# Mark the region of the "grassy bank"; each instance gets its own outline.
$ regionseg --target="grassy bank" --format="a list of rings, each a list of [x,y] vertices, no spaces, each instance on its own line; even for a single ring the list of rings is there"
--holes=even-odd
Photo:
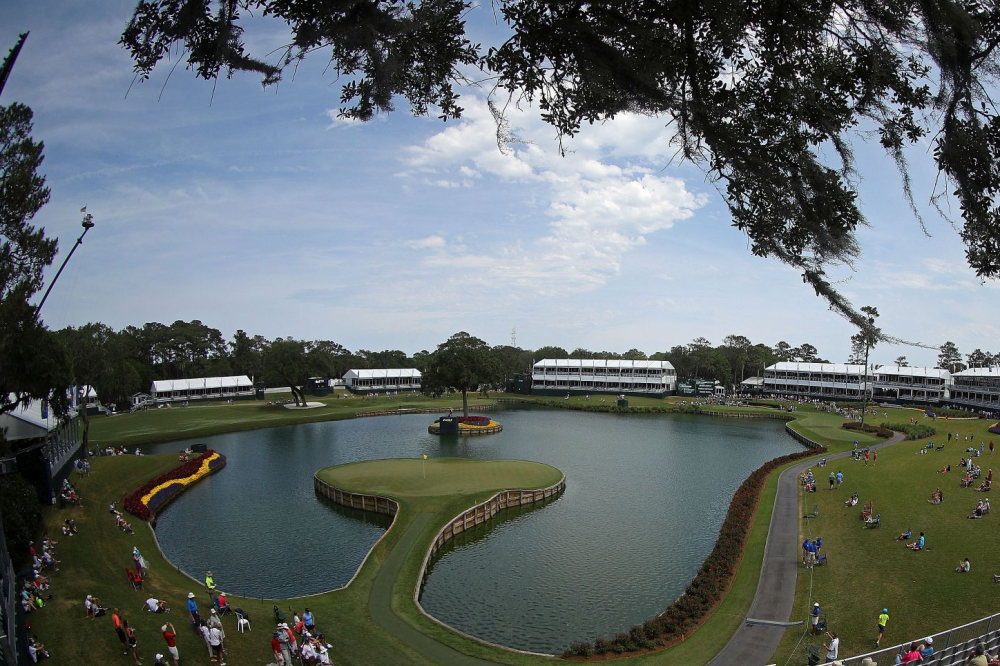
[[[413,583],[424,551],[440,525],[463,509],[493,493],[485,486],[480,493],[447,493],[437,498],[432,511],[420,510],[409,496],[399,498],[403,508],[395,528],[382,540],[352,586],[345,590],[293,602],[295,606],[308,605],[317,613],[321,630],[328,629],[338,663],[421,663],[427,660],[373,621],[369,612],[371,591],[379,570],[416,516],[430,512],[438,518],[424,528],[393,585],[393,610],[408,623],[438,642],[468,654],[503,663],[534,663],[540,659],[485,646],[448,631],[420,614],[412,602]],[[92,432],[95,443],[133,446],[145,443],[310,421],[350,418],[357,412],[381,409],[443,409],[456,406],[455,396],[439,399],[420,398],[376,401],[328,398],[318,410],[294,411],[264,404],[202,405],[182,409],[160,410],[96,420]],[[95,475],[84,481],[89,507],[50,512],[50,520],[61,521],[65,511],[93,511],[92,523],[99,528],[103,564],[86,578],[92,586],[106,580],[100,590],[73,583],[67,607],[67,621],[57,631],[70,631],[77,619],[72,612],[87,593],[117,597],[127,591],[126,598],[143,596],[129,590],[121,568],[129,563],[132,543],[138,538],[144,554],[153,553],[151,537],[141,530],[134,540],[116,531],[106,509],[107,503],[169,467],[174,461],[153,456],[140,458],[124,457],[95,460]],[[727,598],[706,624],[680,645],[669,650],[631,658],[635,663],[678,664],[704,663],[720,649],[743,618],[756,588],[777,477],[776,473],[768,480],[742,565]],[[839,430],[840,418],[806,409],[795,412],[797,430],[832,447],[849,448],[855,436]],[[154,553],[151,557],[153,578],[163,583],[157,594],[179,608],[192,581],[170,568]],[[248,661],[231,659],[230,663],[265,663],[269,634],[233,637],[234,626],[226,626],[231,640],[230,650]],[[236,600],[233,605],[244,605],[261,627],[269,628],[271,600]],[[142,613],[139,620],[152,620],[140,627],[140,645],[160,646],[157,617]],[[665,400],[630,398],[630,405],[670,410],[683,408],[681,399]],[[81,580],[75,567],[92,568],[92,558],[76,563],[64,562],[64,569],[55,575],[61,589],[63,579]],[[182,630],[181,653],[204,649],[193,634]],[[116,636],[105,626],[107,655],[115,656]],[[558,407],[588,408],[583,397],[565,401]],[[60,633],[50,634],[44,622],[37,625],[43,643]],[[182,614],[171,619],[182,629]],[[760,408],[761,413],[774,414],[774,409]],[[272,575],[281,575],[279,564]],[[754,411],[731,407],[731,411]],[[542,404],[553,399],[535,399]]]
[[[993,574],[997,573],[995,553],[1000,546],[999,513],[993,513],[980,520],[967,519],[979,498],[992,495],[958,487],[962,474],[955,470],[970,442],[986,442],[986,455],[975,459],[985,474],[993,466],[1000,474],[1000,455],[990,456],[988,442],[997,438],[986,431],[991,422],[980,420],[929,420],[916,411],[880,408],[875,424],[883,421],[907,423],[911,417],[937,429],[937,434],[914,441],[905,441],[879,452],[876,465],[842,459],[818,471],[820,490],[802,500],[809,508],[818,503],[820,517],[800,522],[800,538],[821,536],[831,565],[816,568],[811,576],[800,568],[793,619],[806,617],[813,602],[818,601],[833,630],[840,632],[842,657],[875,650],[876,619],[884,606],[889,609],[890,620],[883,647],[911,640],[997,612],[1000,605],[987,591],[994,589]],[[799,643],[802,632],[790,629],[775,656],[776,663],[804,663],[809,637]],[[909,527],[915,538],[920,531],[926,532],[927,550],[918,553],[908,550],[894,538]],[[870,500],[883,523],[880,529],[865,530],[860,517],[861,505]],[[826,477],[830,469],[842,471],[846,477],[840,490],[827,491]],[[969,557],[974,568],[970,574],[955,573],[960,558]],[[944,502],[936,506],[926,502],[937,486],[944,492]],[[843,502],[855,491],[860,497],[859,507],[847,508]],[[944,450],[918,454],[931,441],[945,445]],[[947,432],[958,433],[960,441],[948,443]],[[936,472],[950,463],[952,473]]]

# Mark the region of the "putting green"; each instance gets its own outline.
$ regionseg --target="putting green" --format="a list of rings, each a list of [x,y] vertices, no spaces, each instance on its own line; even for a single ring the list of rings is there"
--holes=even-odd
[[[323,469],[316,473],[319,478],[337,488],[350,492],[383,495],[396,499],[411,499],[463,495],[477,495],[505,489],[536,489],[556,484],[563,476],[556,468],[541,463],[524,461],[485,461],[449,458],[437,459],[395,459],[355,462]]]

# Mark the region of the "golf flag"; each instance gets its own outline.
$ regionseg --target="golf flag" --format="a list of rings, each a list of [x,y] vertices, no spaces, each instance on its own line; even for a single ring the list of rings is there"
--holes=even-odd
[[[425,460],[427,459],[427,455],[425,453],[423,456],[424,461]]]

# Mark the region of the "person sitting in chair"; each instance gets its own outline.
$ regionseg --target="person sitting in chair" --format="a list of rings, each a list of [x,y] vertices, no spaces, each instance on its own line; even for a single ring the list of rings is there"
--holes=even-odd
[[[906,547],[914,551],[920,551],[924,549],[925,543],[925,537],[923,532],[920,532],[918,540],[914,543],[906,544]]]
[[[908,528],[907,530],[899,535],[894,539],[897,541],[903,541],[908,540],[911,536],[911,530]]]

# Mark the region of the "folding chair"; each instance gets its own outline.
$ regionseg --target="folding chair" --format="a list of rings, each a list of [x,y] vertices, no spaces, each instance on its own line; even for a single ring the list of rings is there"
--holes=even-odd
[[[137,574],[133,569],[127,567],[125,568],[128,579],[132,586],[133,590],[137,591],[142,589],[142,577]]]
[[[251,627],[248,613],[239,607],[233,610],[236,618],[237,618],[237,623],[238,631],[242,632],[251,630]]]

